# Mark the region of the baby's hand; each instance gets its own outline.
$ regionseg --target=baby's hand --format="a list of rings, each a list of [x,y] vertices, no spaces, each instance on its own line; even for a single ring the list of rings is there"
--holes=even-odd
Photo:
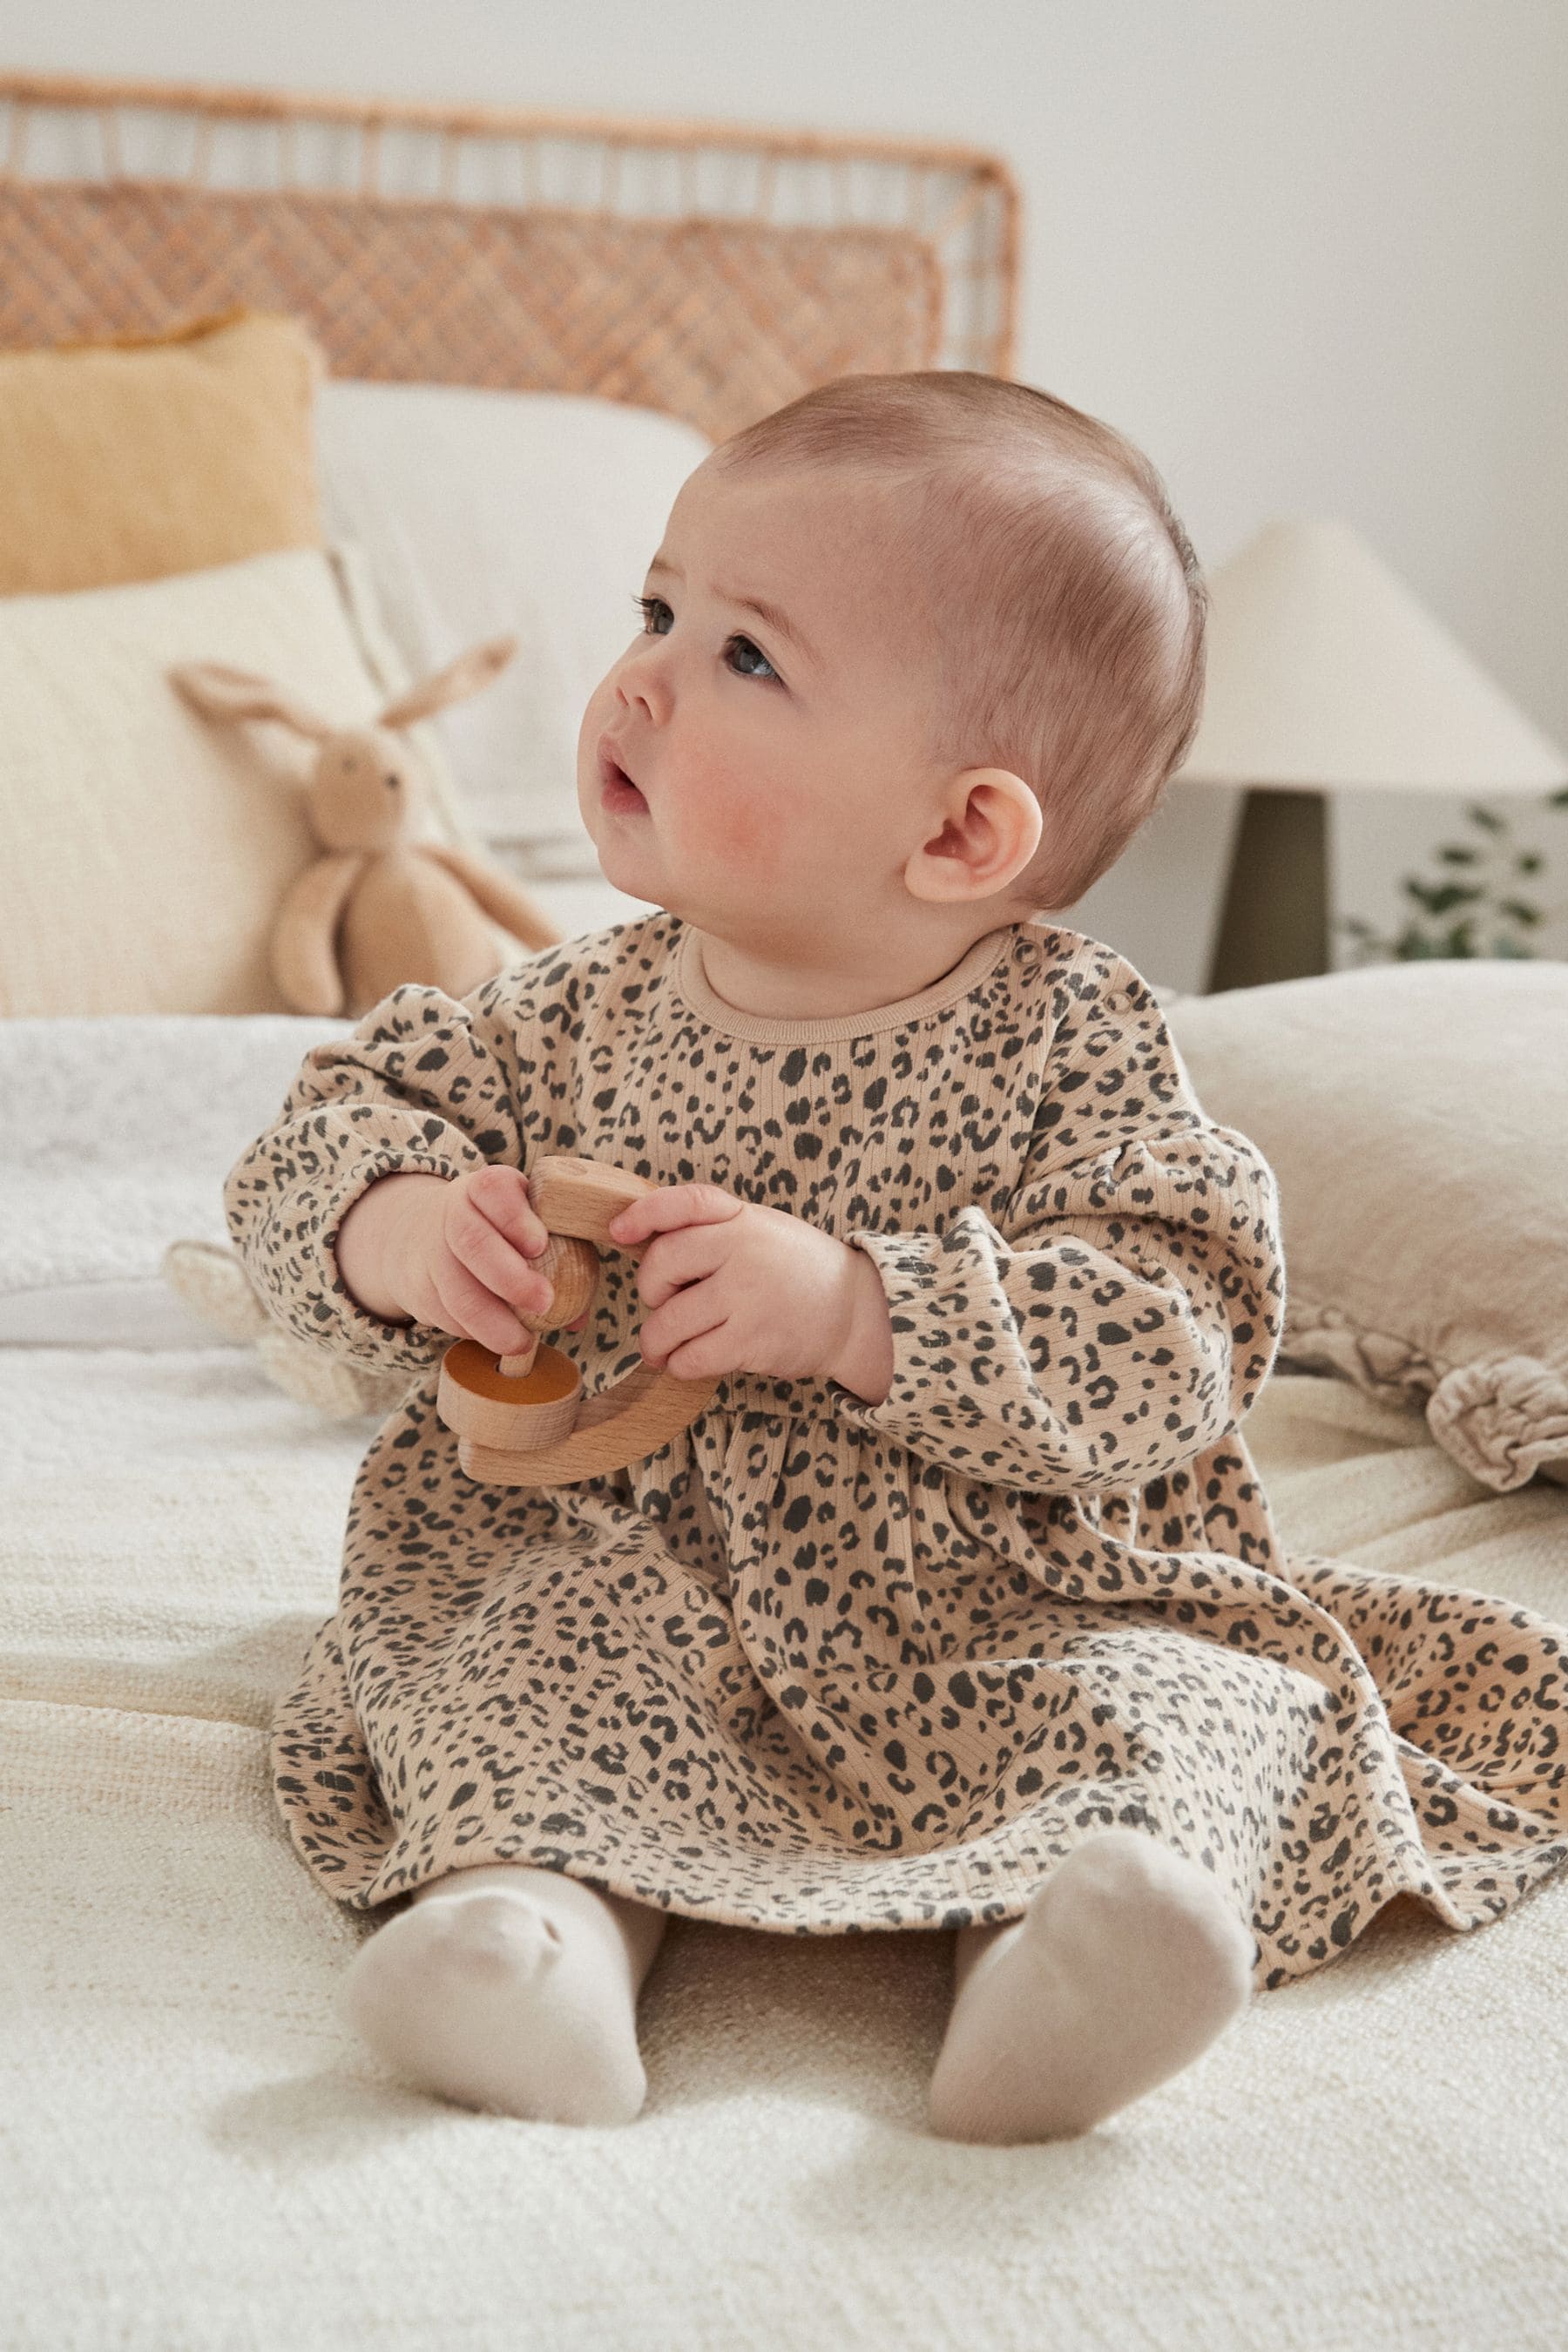
[[[395,1320],[401,1314],[502,1355],[521,1348],[526,1335],[516,1310],[542,1315],[550,1307],[553,1286],[530,1261],[544,1251],[551,1236],[529,1202],[527,1178],[518,1170],[498,1162],[452,1180],[419,1174],[388,1176],[373,1184],[351,1210],[337,1236],[337,1257],[345,1284],[367,1311]],[[586,1313],[567,1328],[582,1328]]]
[[[637,1295],[657,1310],[643,1322],[639,1337],[643,1360],[685,1380],[744,1370],[782,1378],[812,1377],[833,1369],[847,1346],[860,1295],[860,1254],[792,1214],[740,1200],[706,1181],[662,1189],[642,1196],[613,1217],[606,1231],[617,1246],[632,1246],[651,1236],[637,1268]]]

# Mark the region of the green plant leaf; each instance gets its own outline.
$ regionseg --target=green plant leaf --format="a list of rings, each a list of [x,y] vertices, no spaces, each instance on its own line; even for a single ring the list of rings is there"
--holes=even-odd
[[[1540,910],[1518,899],[1503,899],[1499,901],[1499,912],[1511,916],[1515,920],[1531,928],[1539,924],[1542,919]]]
[[[1478,804],[1470,804],[1466,813],[1474,822],[1494,834],[1506,830],[1505,821],[1490,811]]]
[[[1408,879],[1405,887],[1433,915],[1445,914],[1454,907],[1476,900],[1484,895],[1479,886],[1469,884],[1447,883],[1436,886],[1422,885]]]
[[[1541,870],[1544,860],[1539,852],[1530,851],[1521,854],[1516,861],[1516,870],[1521,873],[1534,873]]]
[[[1446,845],[1438,850],[1437,855],[1443,862],[1453,865],[1472,865],[1479,859],[1480,853],[1476,847],[1458,845]]]

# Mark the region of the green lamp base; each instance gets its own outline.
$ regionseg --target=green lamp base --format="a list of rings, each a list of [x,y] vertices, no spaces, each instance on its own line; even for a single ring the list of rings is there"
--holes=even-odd
[[[1326,972],[1330,966],[1326,795],[1312,790],[1248,788],[1237,829],[1205,993]]]

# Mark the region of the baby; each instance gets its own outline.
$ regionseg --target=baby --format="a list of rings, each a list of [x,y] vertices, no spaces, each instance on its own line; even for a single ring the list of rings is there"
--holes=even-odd
[[[955,1928],[955,2000],[931,2084],[931,2126],[951,2138],[1027,2141],[1080,2133],[1187,2064],[1268,1981],[1316,1966],[1309,1937],[1371,1860],[1397,1892],[1402,1848],[1367,1806],[1335,1858],[1300,1834],[1322,1794],[1323,1613],[1284,1584],[1268,1510],[1237,1430],[1278,1349],[1283,1286],[1274,1179],[1255,1146],[1202,1112],[1151,990],[1114,950],[1048,921],[1109,868],[1156,805],[1196,729],[1206,600],[1191,547],[1148,460],[1107,425],[1040,392],[966,373],[850,378],[809,394],[720,446],[682,488],[642,587],[642,625],[590,700],[580,735],[578,801],[606,877],[659,911],[534,956],[458,1002],[408,985],[306,1062],[279,1118],[227,1179],[230,1227],[280,1318],[355,1360],[427,1374],[375,1438],[351,1507],[341,1596],[273,1729],[277,1798],[302,1858],[335,1897],[365,1910],[413,1893],[349,1969],[349,2015],[403,2080],[475,2107],[577,2124],[629,2120],[645,2099],[636,2006],[669,1912],[801,1933]],[[539,1491],[471,1482],[433,1407],[439,1355],[457,1336],[504,1353],[550,1300],[526,1168],[549,1151],[582,1152],[657,1181],[616,1223],[594,1309],[573,1325],[590,1393],[642,1360],[721,1386],[681,1438],[617,1475]]]

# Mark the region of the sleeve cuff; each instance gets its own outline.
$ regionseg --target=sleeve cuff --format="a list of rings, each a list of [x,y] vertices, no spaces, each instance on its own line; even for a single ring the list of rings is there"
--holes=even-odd
[[[931,1238],[900,1233],[866,1231],[850,1233],[840,1237],[867,1255],[875,1265],[888,1301],[893,1360],[887,1396],[873,1404],[830,1375],[825,1384],[830,1406],[843,1422],[907,1444],[931,1422],[933,1399],[929,1379],[914,1378],[914,1359],[923,1305],[943,1287],[933,1276]],[[954,1257],[955,1287],[965,1286],[969,1268]]]
[[[426,1324],[394,1325],[369,1312],[349,1292],[337,1265],[334,1243],[344,1218],[372,1184],[384,1175],[422,1173],[453,1180],[487,1163],[484,1156],[456,1126],[424,1113],[387,1105],[357,1105],[309,1112],[288,1141],[300,1175],[251,1242],[247,1265],[273,1316],[298,1337],[338,1358],[374,1370],[420,1372],[434,1367],[452,1342],[449,1333]],[[226,1199],[231,1232],[239,1235],[234,1204],[243,1192],[249,1155],[226,1180]]]

